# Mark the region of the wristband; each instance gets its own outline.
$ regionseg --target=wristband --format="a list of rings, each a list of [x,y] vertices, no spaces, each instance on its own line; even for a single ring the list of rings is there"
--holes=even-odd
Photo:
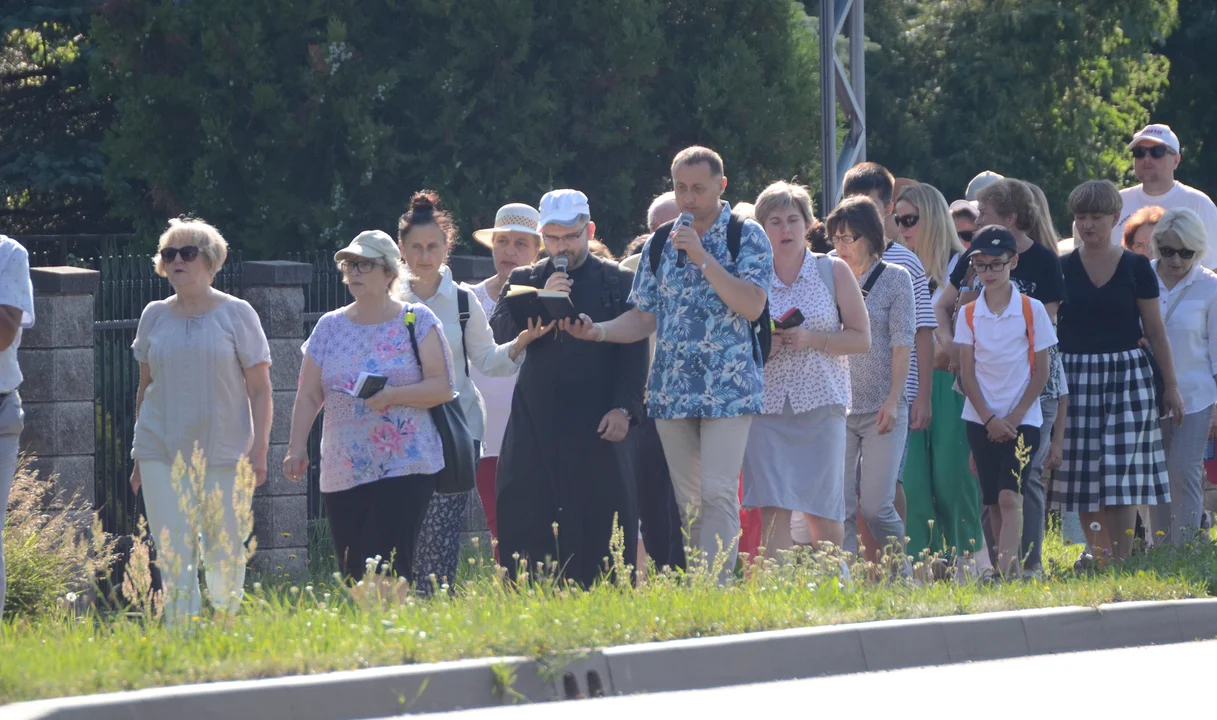
[[[995,414],[991,414],[989,418],[984,422],[983,427],[987,427],[988,423],[992,421],[996,416]]]
[[[595,342],[603,342],[606,338],[607,332],[603,325],[599,323],[595,323],[593,326],[599,330],[599,336]]]

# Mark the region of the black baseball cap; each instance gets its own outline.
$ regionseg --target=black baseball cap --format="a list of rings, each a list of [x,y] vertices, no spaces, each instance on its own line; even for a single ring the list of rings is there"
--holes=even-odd
[[[999,256],[1007,252],[1017,255],[1017,245],[1014,236],[1006,227],[999,225],[987,225],[976,231],[973,236],[970,246],[971,254],[980,253]]]

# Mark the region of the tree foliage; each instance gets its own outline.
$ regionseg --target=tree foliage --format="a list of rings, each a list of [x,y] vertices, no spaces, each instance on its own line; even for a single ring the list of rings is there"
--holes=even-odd
[[[1065,196],[1077,183],[1090,178],[1108,178],[1121,183],[1131,175],[1131,159],[1124,147],[1133,133],[1147,122],[1166,85],[1169,62],[1158,51],[1176,21],[1176,0],[964,0],[930,3],[907,0],[880,0],[867,4],[870,36],[879,48],[868,56],[869,157],[888,165],[894,172],[938,185],[949,198],[960,197],[970,177],[986,169],[1036,182],[1044,189],[1061,223]]]
[[[814,177],[818,162],[816,40],[800,8],[789,0],[507,0],[474,3],[445,0],[210,0],[114,0],[103,5],[91,36],[104,58],[93,75],[98,88],[116,97],[117,121],[105,141],[106,183],[116,211],[149,234],[177,213],[194,213],[214,222],[254,255],[343,242],[363,227],[393,228],[410,192],[424,186],[438,189],[467,231],[489,225],[498,206],[510,200],[536,202],[545,190],[565,185],[586,190],[603,237],[618,247],[640,227],[650,197],[663,189],[670,157],[692,141],[719,148],[726,156],[733,198],[751,199],[764,182],[777,177]]]
[[[1182,148],[1182,162],[1176,176],[1188,184],[1200,188],[1212,196],[1217,196],[1217,77],[1215,61],[1217,57],[1217,3],[1212,0],[1179,0],[1179,29],[1171,35],[1163,52],[1170,62],[1169,86],[1154,113],[1155,121],[1169,123],[1180,137]]]
[[[112,230],[114,223],[105,219],[107,203],[102,186],[103,157],[97,147],[109,119],[109,102],[90,95],[87,70],[87,33],[90,20],[85,1],[51,4],[7,3],[0,9],[0,231],[15,234]]]

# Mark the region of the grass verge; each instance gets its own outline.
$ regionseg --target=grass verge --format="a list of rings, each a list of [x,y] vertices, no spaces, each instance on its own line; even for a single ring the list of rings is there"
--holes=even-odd
[[[985,585],[938,582],[925,587],[860,580],[842,586],[832,572],[837,561],[807,554],[784,566],[769,563],[725,590],[697,575],[652,577],[641,590],[606,583],[588,592],[541,583],[518,592],[506,589],[481,557],[469,557],[466,579],[459,595],[431,600],[390,600],[332,585],[251,590],[238,616],[202,616],[183,630],[131,616],[76,615],[66,607],[57,615],[8,623],[0,633],[0,703],[186,683],[261,678],[463,658],[520,655],[543,658],[581,648],[888,619],[926,617],[1069,605],[1087,606],[1129,600],[1163,600],[1204,597],[1217,590],[1217,546],[1203,542],[1185,549],[1152,550],[1118,567],[1085,574],[1071,570],[1077,549],[1062,545],[1058,535],[1045,548],[1050,571],[1046,579]]]

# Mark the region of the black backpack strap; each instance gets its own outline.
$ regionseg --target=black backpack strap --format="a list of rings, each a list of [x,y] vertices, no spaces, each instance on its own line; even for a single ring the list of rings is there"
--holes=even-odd
[[[657,273],[662,258],[663,252],[675,223],[675,221],[669,221],[656,229],[649,243],[649,264],[653,273]]]
[[[468,321],[470,317],[470,297],[472,293],[457,285],[458,319],[460,328],[462,345],[462,351],[464,362],[464,369],[466,377],[469,377],[469,364],[465,332]]]
[[[728,222],[726,240],[729,253],[733,261],[737,261],[742,242],[742,234],[745,218],[733,211]]]
[[[414,318],[412,306],[407,306],[406,311],[406,320],[405,324],[407,328],[412,349],[418,363],[421,372],[422,365],[420,352],[416,337]]]
[[[876,267],[862,287],[862,294],[864,298],[868,295],[880,276],[888,265],[882,260],[878,260]]]

